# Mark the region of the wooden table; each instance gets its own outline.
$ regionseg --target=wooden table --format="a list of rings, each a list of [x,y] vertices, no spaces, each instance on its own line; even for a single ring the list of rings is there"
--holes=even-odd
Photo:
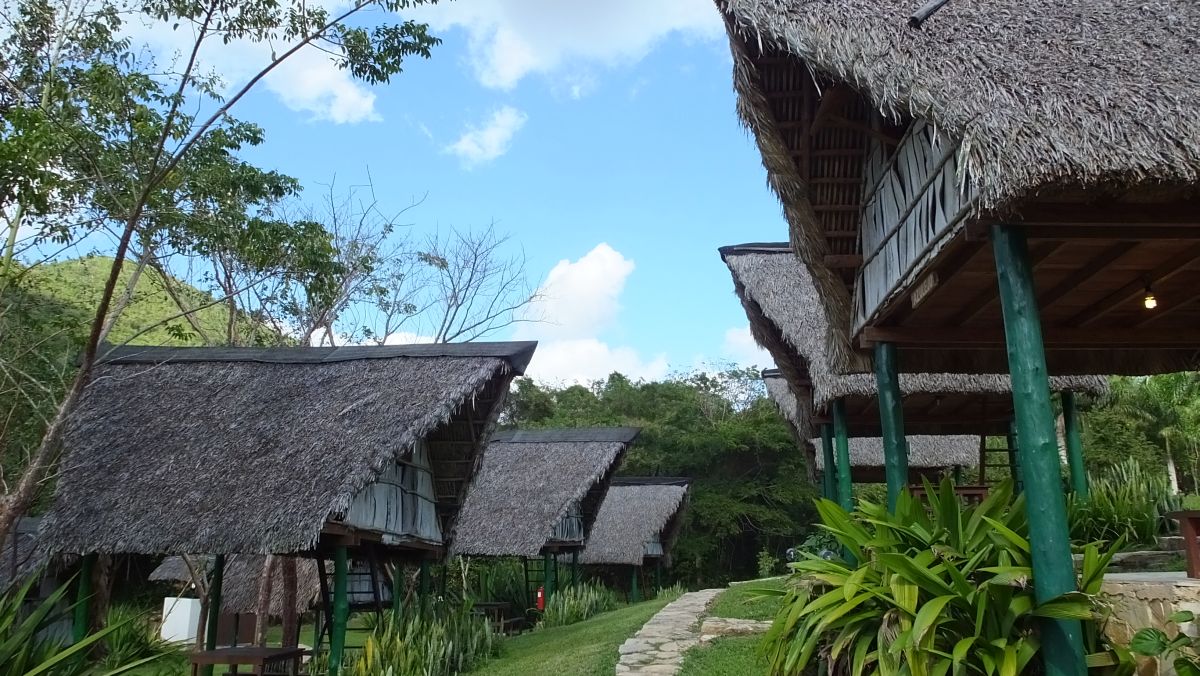
[[[212,665],[230,665],[229,673],[237,674],[239,665],[250,665],[249,674],[263,675],[274,674],[298,676],[301,658],[308,654],[306,650],[299,648],[286,648],[249,646],[224,648],[195,652],[191,654],[192,676],[198,676],[201,667]]]
[[[1197,535],[1200,530],[1200,510],[1186,510],[1167,513],[1167,517],[1178,521],[1187,563],[1187,574],[1189,578],[1200,578],[1200,543],[1197,539]]]

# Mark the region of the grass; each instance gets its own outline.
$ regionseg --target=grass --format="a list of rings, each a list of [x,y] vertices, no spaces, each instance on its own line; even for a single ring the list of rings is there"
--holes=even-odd
[[[708,616],[729,618],[759,620],[772,620],[782,605],[782,598],[777,596],[760,597],[757,591],[764,589],[783,589],[786,578],[774,578],[759,580],[733,586],[718,595],[708,612]]]
[[[610,676],[614,673],[618,657],[617,648],[666,604],[666,599],[644,602],[601,614],[577,624],[530,632],[505,640],[502,645],[502,656],[487,663],[475,673],[491,676]]]
[[[758,654],[759,643],[762,639],[761,635],[754,636],[736,636],[719,638],[704,646],[694,648],[686,652],[681,667],[680,676],[752,676],[756,674],[765,674],[767,669],[766,664]]]

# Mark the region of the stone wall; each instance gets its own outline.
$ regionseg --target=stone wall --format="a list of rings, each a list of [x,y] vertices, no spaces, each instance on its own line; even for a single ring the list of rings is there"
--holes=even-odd
[[[1122,645],[1128,645],[1134,633],[1143,628],[1155,627],[1173,636],[1179,629],[1192,636],[1198,635],[1195,623],[1188,623],[1180,628],[1166,619],[1176,611],[1187,610],[1200,615],[1200,579],[1189,579],[1183,572],[1150,572],[1146,573],[1113,573],[1105,576],[1102,592],[1112,607],[1113,615],[1104,630],[1109,639]],[[1139,662],[1138,672],[1142,676],[1174,676],[1174,669],[1168,664],[1157,664],[1152,658]]]

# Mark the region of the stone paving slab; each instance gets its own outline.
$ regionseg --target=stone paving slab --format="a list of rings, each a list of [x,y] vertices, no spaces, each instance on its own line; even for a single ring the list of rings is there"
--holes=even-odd
[[[721,636],[741,636],[765,633],[772,625],[772,621],[711,617],[703,620],[700,630],[700,643],[707,643]]]
[[[632,637],[626,640],[618,649],[620,657],[614,673],[623,674],[672,675],[678,673],[684,652],[700,642],[700,618],[712,601],[724,589],[710,589],[687,593],[667,605],[653,617]]]

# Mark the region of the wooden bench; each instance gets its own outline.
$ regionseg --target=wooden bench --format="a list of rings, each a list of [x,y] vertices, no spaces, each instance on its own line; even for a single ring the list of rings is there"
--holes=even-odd
[[[1168,513],[1166,516],[1175,520],[1179,523],[1187,565],[1187,577],[1192,578],[1200,578],[1200,543],[1197,539],[1198,532],[1200,532],[1200,510],[1184,510]]]
[[[300,648],[286,648],[249,646],[221,648],[191,653],[192,676],[198,676],[202,666],[219,665],[228,665],[230,674],[238,674],[239,665],[249,666],[249,671],[244,673],[260,676],[275,675],[298,676],[301,660],[309,652]]]

